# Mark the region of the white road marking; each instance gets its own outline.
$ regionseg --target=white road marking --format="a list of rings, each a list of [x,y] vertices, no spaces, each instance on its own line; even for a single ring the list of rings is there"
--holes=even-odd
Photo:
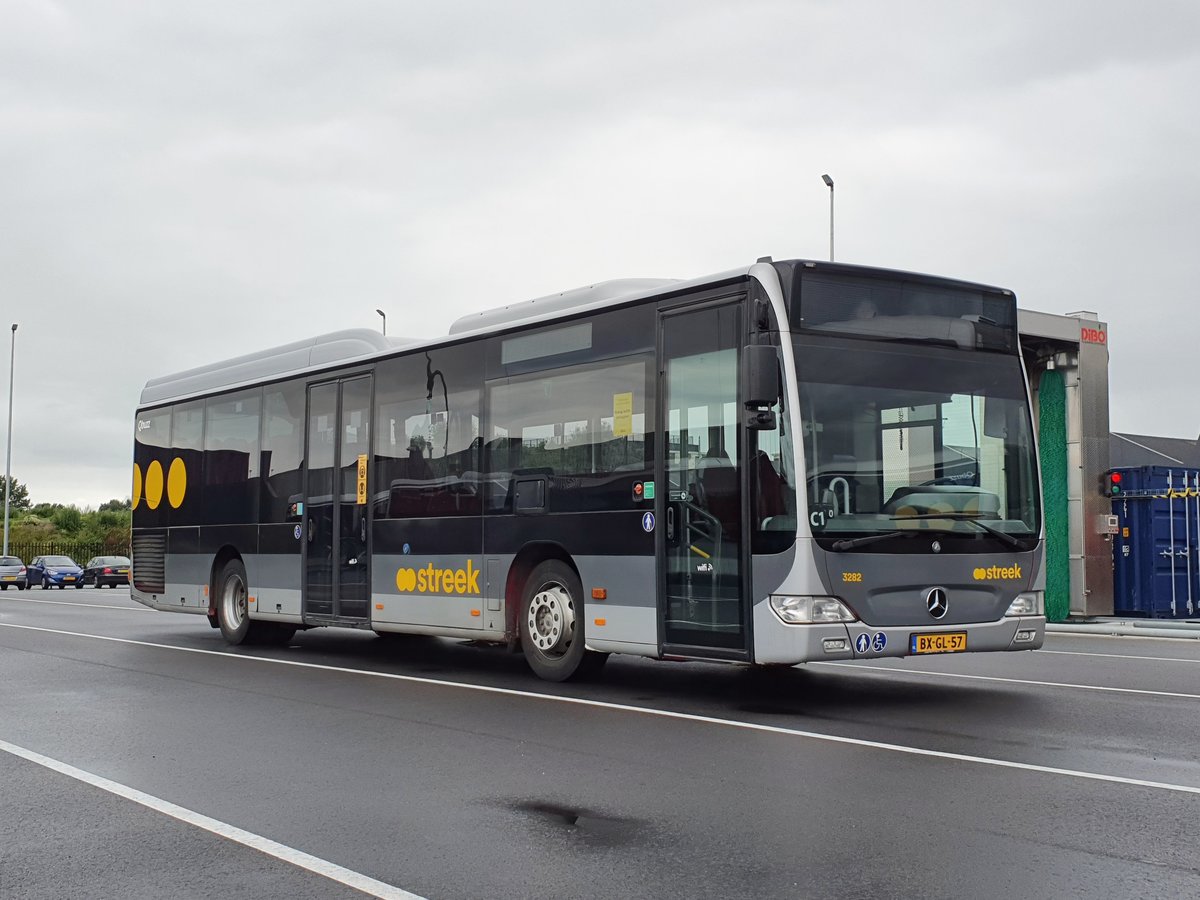
[[[1076,651],[1047,650],[1043,648],[1035,652],[1039,655],[1044,654],[1050,654],[1106,658],[1130,660],[1196,664],[1200,664],[1200,659],[1190,659],[1166,657],[1114,654]]]
[[[1,599],[11,599],[22,602],[56,605],[63,605],[75,607],[108,609],[119,610],[145,612],[153,612],[157,611],[140,605],[134,606],[116,606],[84,602],[58,601],[20,597],[14,598],[0,598]]]
[[[808,739],[824,742],[953,761],[1130,786],[1144,787],[1200,796],[1200,787],[1124,777],[916,747],[680,712],[587,699],[407,675],[248,655],[52,629],[34,626],[0,623],[2,627],[220,657],[244,661],[303,668],[508,696],[640,714],[656,717]]]
[[[1100,631],[1092,632],[1071,632],[1057,631],[1051,633],[1056,638],[1080,638],[1097,640],[1128,641],[1169,641],[1192,640],[1197,639],[1186,634],[1182,634],[1177,637],[1163,635],[1141,634],[1109,633]]]
[[[953,678],[1068,689],[1186,699],[1200,699],[1200,694],[1124,688],[1004,677],[904,669],[897,667],[880,667],[856,663],[818,661],[810,664],[825,667],[834,667],[854,669],[869,674]]]
[[[0,749],[8,753],[141,805],[154,811],[211,833],[372,896],[389,900],[424,900],[420,896],[261,836],[169,802],[157,797],[0,739]]]

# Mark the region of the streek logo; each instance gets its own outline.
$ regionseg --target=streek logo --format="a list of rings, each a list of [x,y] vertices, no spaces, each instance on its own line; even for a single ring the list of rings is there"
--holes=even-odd
[[[473,566],[473,560],[467,560],[466,568],[452,569],[437,569],[431,562],[421,569],[401,568],[396,572],[396,586],[401,593],[470,594],[480,595],[479,578],[480,571]]]
[[[975,568],[973,574],[975,581],[991,580],[1016,580],[1021,578],[1022,574],[1020,564],[1008,567],[1000,567],[994,566],[986,568]]]

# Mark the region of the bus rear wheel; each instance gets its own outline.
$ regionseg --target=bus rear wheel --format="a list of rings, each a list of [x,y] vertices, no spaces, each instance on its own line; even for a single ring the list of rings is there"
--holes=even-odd
[[[225,640],[232,645],[247,644],[284,645],[290,641],[296,632],[296,627],[286,624],[250,620],[248,613],[249,600],[245,567],[239,559],[233,559],[225,563],[217,580],[217,616],[220,629]]]
[[[223,636],[228,643],[235,645],[244,643],[249,635],[251,623],[248,614],[248,598],[247,579],[244,565],[239,559],[232,559],[225,563],[217,579],[217,614],[219,626]]]
[[[607,655],[589,652],[585,650],[583,593],[579,578],[569,566],[559,560],[548,560],[536,566],[526,583],[522,598],[520,626],[521,647],[530,667],[541,679],[558,682],[598,671]]]

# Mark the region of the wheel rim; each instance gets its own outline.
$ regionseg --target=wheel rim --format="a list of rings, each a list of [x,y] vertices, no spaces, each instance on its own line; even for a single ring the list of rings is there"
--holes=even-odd
[[[558,584],[547,584],[531,600],[526,622],[528,633],[535,647],[545,656],[560,656],[570,648],[575,628],[575,612],[573,598],[563,586]]]
[[[225,582],[222,599],[222,609],[224,620],[233,631],[239,630],[247,615],[247,593],[246,586],[238,576],[232,574]]]

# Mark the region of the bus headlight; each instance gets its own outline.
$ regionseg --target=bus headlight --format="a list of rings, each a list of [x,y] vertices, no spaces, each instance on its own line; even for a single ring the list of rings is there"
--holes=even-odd
[[[857,619],[844,603],[835,597],[815,596],[771,595],[770,600],[771,607],[778,617],[786,624],[802,624],[852,622]]]
[[[1044,615],[1044,592],[1038,591],[1019,594],[1010,605],[1005,614],[1006,617],[1027,616],[1037,616]]]

